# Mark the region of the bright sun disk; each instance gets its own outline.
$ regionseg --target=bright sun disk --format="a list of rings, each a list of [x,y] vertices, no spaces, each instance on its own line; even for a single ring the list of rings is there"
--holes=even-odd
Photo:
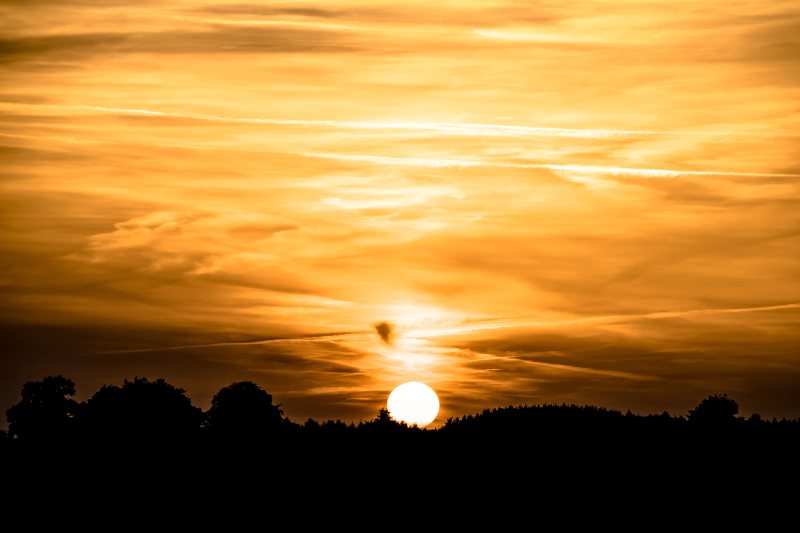
[[[390,415],[396,420],[412,425],[423,427],[433,422],[438,414],[440,405],[438,397],[433,389],[421,382],[407,382],[396,387],[389,396],[387,405]]]

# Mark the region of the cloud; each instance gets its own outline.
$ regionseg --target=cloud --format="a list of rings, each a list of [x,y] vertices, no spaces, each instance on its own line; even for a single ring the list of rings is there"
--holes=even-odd
[[[457,136],[500,137],[557,137],[598,139],[602,140],[614,138],[664,136],[714,137],[739,136],[743,133],[725,132],[676,132],[649,130],[628,130],[544,127],[507,124],[381,121],[345,121],[302,119],[275,119],[259,117],[239,117],[177,112],[147,109],[114,108],[89,105],[28,104],[24,102],[14,105],[17,102],[0,102],[6,108],[19,108],[34,107],[78,111],[88,111],[156,118],[172,118],[251,125],[298,126],[390,132],[394,131]]]
[[[384,321],[374,324],[374,328],[376,332],[381,339],[384,343],[391,346],[394,342],[395,325],[393,323]]]
[[[468,27],[485,24],[488,20],[506,23],[518,22],[537,23],[551,23],[557,20],[558,15],[545,6],[539,5],[533,10],[530,6],[494,5],[487,7],[476,5],[468,5],[424,4],[425,12],[421,14],[419,2],[409,2],[404,5],[382,5],[378,4],[350,6],[345,3],[335,8],[312,8],[305,5],[286,5],[269,8],[259,4],[241,4],[225,6],[204,6],[190,11],[212,15],[257,17],[269,19],[279,17],[335,19],[372,24],[386,31],[390,31],[399,25],[461,27]]]
[[[70,60],[101,51],[108,51],[116,47],[121,47],[128,39],[124,34],[104,33],[92,33],[90,34],[62,35],[8,38],[0,39],[0,60],[4,63],[11,63],[19,61],[53,59],[53,55],[63,60]]]
[[[373,155],[326,153],[300,153],[300,155],[346,161],[365,162],[386,165],[399,165],[426,168],[449,168],[490,167],[528,169],[544,169],[559,172],[574,172],[596,174],[604,174],[612,176],[634,176],[654,178],[673,178],[683,176],[714,176],[800,178],[800,174],[725,171],[727,170],[688,170],[622,167],[612,166],[535,163],[521,163],[467,159],[438,159],[397,157],[378,155]]]
[[[268,27],[256,28],[221,26],[212,31],[155,31],[136,33],[92,33],[15,37],[0,39],[0,63],[11,63],[33,61],[75,61],[99,55],[115,55],[135,53],[162,54],[251,54],[256,53],[351,52],[357,50],[356,46],[349,44],[335,33],[318,29],[304,29]]]
[[[246,260],[249,254],[257,255],[256,251],[242,251],[237,245],[238,239],[253,243],[267,240],[282,232],[296,230],[297,226],[262,216],[242,215],[237,213],[181,212],[154,212],[116,223],[114,231],[95,235],[89,238],[85,255],[75,254],[76,259],[84,258],[93,262],[109,262],[124,263],[132,267],[158,271],[165,269],[183,273],[208,274],[231,268],[236,260]],[[220,231],[231,239],[226,242],[219,239]]]
[[[222,5],[206,6],[194,9],[193,12],[224,15],[245,15],[264,16],[268,17],[286,15],[319,18],[334,18],[342,15],[343,11],[304,6],[294,6],[290,5],[278,6],[266,6],[258,4],[240,4],[236,5]]]

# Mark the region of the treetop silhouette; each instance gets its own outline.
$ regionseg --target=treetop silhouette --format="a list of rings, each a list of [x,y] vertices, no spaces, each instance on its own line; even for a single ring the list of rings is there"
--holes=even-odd
[[[279,405],[273,405],[272,396],[259,386],[249,381],[234,383],[221,389],[212,400],[211,407],[206,415],[206,427],[214,436],[224,436],[235,439],[256,438],[262,438],[279,430],[283,421],[283,413]]]
[[[716,394],[709,396],[701,401],[695,409],[689,411],[688,419],[691,423],[700,425],[711,426],[716,426],[729,425],[736,422],[736,416],[740,410],[737,402],[727,397],[727,394]]]
[[[50,440],[59,440],[68,436],[71,431],[78,407],[78,403],[71,398],[76,392],[74,383],[69,379],[59,375],[46,377],[41,381],[32,381],[24,384],[21,393],[22,398],[20,402],[7,410],[7,418],[9,425],[9,434],[13,437],[17,437],[30,441],[44,442]]]
[[[135,378],[131,380],[125,380],[122,386],[104,386],[81,406],[79,420],[82,430],[97,439],[148,441],[165,441],[191,438],[199,431],[202,420],[202,411],[193,405],[183,389],[176,388],[161,378],[151,382],[146,378]]]

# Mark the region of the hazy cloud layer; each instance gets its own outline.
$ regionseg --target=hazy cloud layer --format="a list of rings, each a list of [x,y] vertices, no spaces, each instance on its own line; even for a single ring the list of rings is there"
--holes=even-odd
[[[444,417],[503,403],[576,401],[649,411],[684,411],[707,392],[729,392],[747,412],[793,416],[800,414],[800,342],[797,331],[800,296],[800,126],[797,41],[800,11],[793,1],[677,2],[467,2],[386,4],[378,2],[286,3],[267,6],[237,2],[5,2],[0,8],[0,123],[0,317],[3,340],[0,406],[12,404],[22,381],[60,372],[74,377],[83,392],[134,375],[163,376],[186,388],[201,404],[233,379],[253,379],[269,389],[292,417],[371,417],[395,384],[423,380],[440,392]]]

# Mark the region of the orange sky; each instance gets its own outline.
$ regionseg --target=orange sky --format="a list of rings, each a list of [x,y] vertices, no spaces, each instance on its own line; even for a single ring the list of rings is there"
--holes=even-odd
[[[800,9],[796,1],[358,2],[299,3],[62,1],[4,2],[0,8],[0,329],[3,348],[0,373],[0,408],[15,402],[21,382],[57,372],[73,377],[84,396],[103,384],[138,375],[167,378],[205,406],[213,392],[235,379],[252,379],[268,389],[292,418],[367,418],[375,413],[395,385],[412,379],[430,384],[442,398],[441,418],[506,403],[587,402],[625,410],[684,413],[707,393],[729,392],[747,413],[800,416],[800,69]],[[372,327],[382,320],[396,324],[394,343],[383,343]]]

